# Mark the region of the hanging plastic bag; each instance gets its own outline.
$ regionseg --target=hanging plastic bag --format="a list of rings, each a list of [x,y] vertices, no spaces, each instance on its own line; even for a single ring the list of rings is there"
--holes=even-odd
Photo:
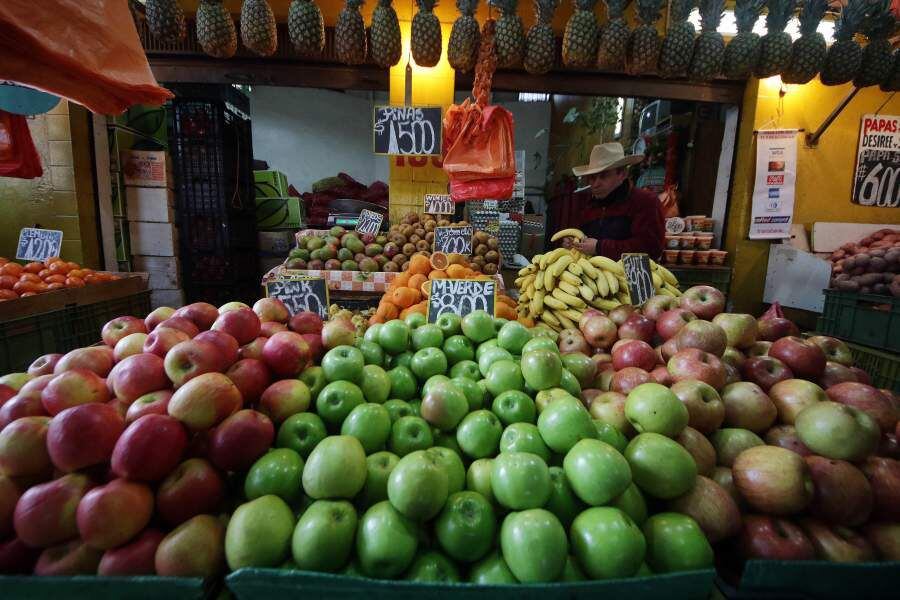
[[[666,219],[679,216],[677,185],[666,185],[665,189],[658,195],[661,205],[661,212],[664,220]]]
[[[0,176],[30,179],[43,176],[43,172],[39,156],[35,148],[31,134],[25,117],[0,110]]]
[[[99,114],[118,114],[135,104],[160,105],[174,95],[158,85],[151,71],[142,47],[127,3],[123,0],[56,0],[52,2],[35,2],[31,0],[3,0],[0,5],[0,79],[18,83],[67,98]]]

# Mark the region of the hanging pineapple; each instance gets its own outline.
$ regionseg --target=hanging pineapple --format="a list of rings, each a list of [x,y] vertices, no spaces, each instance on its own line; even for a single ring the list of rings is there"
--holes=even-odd
[[[184,13],[177,0],[146,0],[146,16],[150,33],[159,40],[166,43],[175,43],[185,38],[186,30]]]
[[[767,0],[737,0],[735,8],[735,16],[737,31],[736,35],[730,40],[725,50],[723,68],[724,75],[731,79],[746,79],[751,76],[759,58],[760,50],[760,36],[752,31]]]
[[[790,59],[792,40],[789,34],[784,31],[793,14],[796,4],[796,0],[769,0],[767,6],[766,27],[767,31],[760,41],[760,53],[754,71],[754,75],[759,78],[767,78],[781,73],[788,65]]]
[[[655,22],[660,18],[662,0],[637,0],[638,19],[642,23],[632,31],[627,46],[626,63],[627,71],[633,75],[653,73],[656,69],[662,42],[655,26]]]
[[[525,42],[525,55],[523,61],[524,68],[531,74],[545,74],[553,68],[555,61],[555,37],[551,24],[555,11],[559,4],[559,0],[534,0],[534,8],[536,16],[536,22],[528,31]],[[591,52],[589,64],[593,61],[593,52]]]
[[[609,18],[608,22],[601,32],[598,47],[597,65],[600,69],[616,71],[621,71],[624,67],[628,41],[630,31],[624,17],[624,12],[629,0],[605,0]]]
[[[260,56],[268,56],[274,53],[277,48],[277,27],[273,11],[265,0],[244,0],[241,11],[240,19],[241,31],[241,38],[244,46]]]
[[[237,47],[237,37],[235,25],[230,15],[223,5],[222,0],[200,0],[196,16],[196,33],[199,44],[205,53],[217,58],[230,58],[235,54]]]
[[[892,44],[887,40],[894,32],[896,28],[896,21],[892,13],[889,0],[883,0],[872,15],[864,24],[863,30],[868,38],[868,43],[863,51],[861,65],[853,81],[854,85],[859,88],[876,85],[884,81],[890,76],[893,66]]]
[[[323,15],[313,0],[293,0],[289,8],[288,23],[289,34],[291,41],[298,53],[304,56],[314,56],[320,54],[324,50],[325,40]]]
[[[497,20],[496,27],[495,44],[498,68],[507,68],[519,65],[522,61],[524,54],[524,31],[521,19],[516,12],[518,0],[490,0],[490,4],[497,7],[500,11],[500,16]]]
[[[695,0],[672,0],[670,7],[670,25],[662,43],[657,69],[663,77],[680,77],[684,76],[690,63],[696,32],[694,25],[688,19],[695,5]]]
[[[574,0],[575,10],[567,22],[563,38],[562,55],[563,63],[567,66],[575,68],[584,68],[592,66],[595,62],[598,48],[599,34],[599,27],[593,11],[597,0]]]
[[[400,60],[402,51],[400,30],[397,15],[392,5],[392,0],[378,0],[378,4],[373,13],[370,29],[371,56],[377,65],[383,68],[389,68],[397,64]]]
[[[700,81],[710,80],[717,76],[721,71],[724,58],[725,45],[722,35],[716,31],[722,18],[724,6],[724,0],[701,0],[700,8],[701,20],[701,32],[695,42],[688,75],[692,79]]]
[[[823,69],[820,75],[820,79],[824,85],[840,85],[851,81],[861,66],[862,50],[854,38],[866,16],[867,0],[849,0],[848,4],[843,8],[835,27],[835,40],[828,49]]]
[[[791,50],[791,55],[787,68],[781,73],[783,83],[804,84],[812,80],[821,70],[823,66],[827,50],[826,42],[823,35],[816,30],[826,11],[828,6],[827,0],[806,0],[799,17],[799,28],[801,35],[793,44]]]
[[[335,53],[339,61],[349,65],[355,65],[365,63],[367,46],[364,22],[359,10],[364,0],[346,0],[345,6],[340,13],[335,27],[334,36]]]
[[[452,26],[448,46],[448,63],[456,70],[462,72],[468,72],[472,70],[476,63],[481,34],[478,23],[474,16],[479,0],[457,0],[456,4],[460,14]]]
[[[893,92],[900,91],[900,49],[893,51],[892,60],[892,66],[890,72],[884,81],[881,82],[879,87],[882,91],[889,92]]]
[[[434,15],[433,10],[436,4],[436,0],[417,0],[419,10],[413,18],[411,29],[411,50],[412,56],[417,65],[424,67],[433,67],[440,61],[442,48],[442,36],[440,24],[438,18]]]

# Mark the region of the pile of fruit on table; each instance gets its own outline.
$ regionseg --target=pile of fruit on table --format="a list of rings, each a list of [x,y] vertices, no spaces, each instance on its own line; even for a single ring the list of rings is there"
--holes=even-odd
[[[42,262],[30,262],[24,265],[0,256],[0,301],[11,300],[35,295],[54,290],[68,288],[78,288],[98,283],[120,279],[117,275],[99,272],[88,268],[82,268],[78,263],[65,261],[58,257],[51,257]]]
[[[419,313],[370,325],[361,337],[349,320],[293,314],[274,298],[220,307],[199,303],[111,321],[101,331],[104,344],[40,358],[25,372],[0,377],[0,573],[199,576],[212,577],[243,567],[267,567],[424,581],[504,583],[620,578],[712,567],[715,553],[746,558],[819,559],[842,562],[900,558],[900,478],[896,398],[867,384],[840,341],[828,338],[801,339],[787,319],[723,313],[724,299],[716,289],[699,286],[680,297],[654,296],[642,309],[586,310],[577,326],[557,333],[477,311],[463,316],[444,314],[432,325]]]

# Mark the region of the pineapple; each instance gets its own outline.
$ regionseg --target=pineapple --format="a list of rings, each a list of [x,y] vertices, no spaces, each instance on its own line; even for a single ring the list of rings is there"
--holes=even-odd
[[[364,0],[346,0],[345,6],[340,13],[335,27],[334,36],[335,53],[339,61],[349,65],[356,65],[365,62],[367,48],[365,26],[359,9]]]
[[[695,42],[688,75],[692,79],[702,81],[710,80],[718,75],[721,71],[724,58],[725,43],[721,34],[716,31],[721,20],[724,6],[724,0],[701,0],[700,10],[701,16],[701,32]]]
[[[670,25],[662,44],[658,64],[658,71],[665,77],[680,77],[685,75],[690,61],[696,33],[694,25],[687,20],[695,4],[695,0],[672,0],[670,8]]]
[[[146,0],[146,16],[150,32],[153,36],[166,43],[174,43],[184,39],[186,32],[184,13],[177,0]]]
[[[392,0],[378,0],[378,5],[373,12],[370,30],[371,55],[376,64],[383,68],[390,68],[399,62],[402,53],[400,29],[397,15],[392,5]]]
[[[790,61],[781,76],[784,83],[803,84],[809,82],[819,73],[823,66],[827,50],[826,43],[823,35],[816,30],[828,7],[828,0],[806,0],[799,17],[801,37],[796,40],[792,45]]]
[[[621,71],[624,67],[628,41],[630,31],[624,17],[624,12],[629,0],[606,0],[609,18],[608,22],[601,32],[599,40],[597,64],[600,69]]]
[[[442,37],[440,24],[438,18],[434,15],[433,10],[436,4],[436,0],[417,0],[419,10],[413,18],[411,32],[411,51],[413,58],[417,65],[425,67],[433,67],[440,61],[442,48]]]
[[[241,36],[244,45],[253,52],[262,56],[268,56],[274,53],[277,48],[277,27],[273,11],[265,0],[244,0],[240,14]]]
[[[235,54],[237,47],[237,36],[234,23],[230,15],[223,5],[222,0],[200,0],[196,15],[196,31],[198,42],[205,53],[217,58],[230,58]]]
[[[448,45],[448,61],[453,68],[461,72],[468,72],[472,70],[476,63],[481,34],[479,26],[474,16],[479,0],[457,0],[457,5],[460,15],[453,24]]]
[[[526,48],[523,61],[525,69],[531,74],[545,74],[553,68],[555,61],[555,37],[551,24],[554,13],[559,4],[559,0],[534,0],[534,7],[536,15],[536,22],[528,31],[525,43]],[[594,55],[592,51],[590,58],[592,62]]]
[[[863,51],[861,66],[853,81],[854,85],[859,88],[876,85],[888,79],[892,73],[893,65],[892,46],[888,39],[894,32],[896,28],[896,21],[891,11],[889,0],[882,0],[880,5],[866,22],[863,29],[868,39],[868,43]]]
[[[498,67],[505,68],[516,66],[521,63],[524,55],[524,32],[522,22],[516,11],[518,0],[490,0],[490,4],[495,6],[499,9],[501,14],[496,24],[495,45]]]
[[[789,34],[784,31],[793,14],[796,4],[796,0],[769,0],[767,5],[768,11],[766,18],[766,34],[760,39],[760,53],[753,74],[760,79],[780,74],[788,65],[790,59],[792,40]]]
[[[893,51],[892,60],[892,65],[891,70],[886,79],[880,83],[880,90],[887,92],[894,92],[900,90],[900,49]]]
[[[599,27],[593,11],[597,0],[574,0],[575,10],[567,22],[563,38],[562,55],[563,63],[567,66],[577,68],[583,68],[592,66],[596,59],[599,36]]]
[[[835,40],[828,49],[823,69],[820,75],[820,79],[824,85],[840,85],[851,81],[861,66],[862,50],[853,38],[866,17],[867,0],[849,0],[848,4],[843,8],[835,27]]]
[[[314,56],[322,53],[325,44],[324,23],[322,13],[313,0],[293,0],[290,6],[288,20],[289,35],[292,43],[299,54],[303,56]]]
[[[747,79],[752,75],[760,54],[760,36],[752,31],[767,0],[737,0],[735,8],[735,17],[737,29],[737,33],[729,42],[725,50],[723,70],[725,76],[731,79]]]
[[[654,72],[656,68],[662,42],[655,26],[655,22],[659,19],[662,0],[637,0],[637,6],[638,18],[642,24],[633,30],[628,41],[626,60],[627,71],[631,74],[644,74]]]

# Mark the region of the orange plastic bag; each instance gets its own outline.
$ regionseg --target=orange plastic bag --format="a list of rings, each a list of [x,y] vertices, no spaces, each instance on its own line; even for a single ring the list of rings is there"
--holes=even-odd
[[[31,179],[42,176],[43,172],[39,156],[35,148],[31,134],[25,117],[0,110],[0,176],[27,179]]]
[[[159,86],[151,72],[126,1],[122,0],[60,0],[36,2],[32,0],[1,0],[0,12],[0,79],[18,83],[70,99],[100,114],[118,114],[135,104],[160,105],[173,96],[171,92]]]

